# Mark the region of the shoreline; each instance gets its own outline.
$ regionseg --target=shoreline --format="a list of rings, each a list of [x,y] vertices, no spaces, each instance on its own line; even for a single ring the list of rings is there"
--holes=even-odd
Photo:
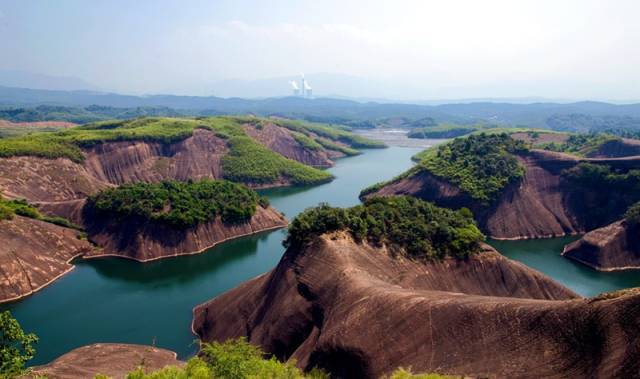
[[[72,263],[76,259],[83,256],[86,252],[79,252],[66,261],[65,263],[70,266],[67,270],[57,275],[50,280],[38,287],[32,290],[27,293],[14,297],[6,299],[0,299],[0,305],[17,301],[32,295],[50,285],[65,275],[69,273],[75,269],[76,265]]]
[[[201,254],[210,249],[222,243],[236,239],[250,236],[261,233],[284,228],[288,226],[288,222],[283,225],[279,225],[265,228],[254,231],[233,236],[217,241],[211,245],[196,251],[174,254],[152,258],[146,259],[140,259],[124,255],[116,254],[102,254],[86,256],[82,256],[82,260],[88,260],[113,257],[122,258],[135,261],[141,263],[146,263],[163,259]]]
[[[143,260],[116,254],[106,254],[87,256],[85,252],[80,252],[69,259],[65,263],[71,266],[66,270],[40,286],[24,294],[5,299],[0,299],[0,305],[19,301],[32,295],[44,289],[75,269],[76,265],[72,262],[78,259],[87,260],[105,258],[123,258],[139,262],[140,263],[146,263],[167,258],[174,258],[182,256],[187,256],[200,254],[222,243],[235,239],[284,228],[288,225],[288,222],[283,225],[279,225],[258,230],[250,233],[246,233],[226,238],[200,250],[186,253],[175,254]]]
[[[487,239],[499,241],[519,241],[526,240],[545,239],[560,238],[565,237],[569,237],[581,235],[587,232],[573,232],[571,233],[565,233],[558,235],[553,234],[541,236],[529,236],[507,237],[498,237],[487,235]]]

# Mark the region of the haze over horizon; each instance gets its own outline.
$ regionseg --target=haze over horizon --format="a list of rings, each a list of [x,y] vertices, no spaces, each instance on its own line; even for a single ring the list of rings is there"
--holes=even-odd
[[[640,12],[640,3],[629,0],[612,2],[600,1],[451,1],[443,2],[403,1],[390,5],[384,1],[324,2],[277,0],[268,4],[255,1],[137,1],[84,2],[79,0],[45,1],[0,0],[0,34],[10,37],[0,39],[0,48],[6,55],[0,63],[0,71],[18,70],[49,76],[79,78],[91,87],[122,93],[141,94],[160,93],[252,97],[282,96],[291,92],[285,79],[307,72],[316,95],[409,100],[542,97],[554,99],[631,100],[640,98],[640,25],[634,20]]]

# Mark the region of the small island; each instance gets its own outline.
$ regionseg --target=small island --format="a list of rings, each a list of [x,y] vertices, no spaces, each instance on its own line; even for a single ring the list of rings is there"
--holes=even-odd
[[[243,185],[222,180],[216,181],[206,179],[198,182],[165,181],[155,184],[137,183],[104,190],[88,198],[83,210],[82,218],[89,240],[101,247],[84,256],[88,258],[108,256],[118,256],[143,261],[198,253],[229,239],[287,226],[287,220],[278,212],[270,207],[267,199],[259,196],[256,192]]]

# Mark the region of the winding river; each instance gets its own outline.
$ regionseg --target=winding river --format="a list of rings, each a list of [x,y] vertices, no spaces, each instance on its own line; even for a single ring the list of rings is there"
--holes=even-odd
[[[30,364],[45,363],[74,348],[95,342],[117,342],[151,344],[178,352],[180,358],[185,358],[197,350],[196,337],[190,332],[191,312],[193,307],[241,283],[274,267],[284,252],[281,242],[286,232],[279,230],[231,241],[211,249],[203,254],[168,259],[142,264],[127,260],[112,258],[77,262],[75,270],[41,291],[23,300],[2,306],[1,309],[10,309],[26,330],[37,334],[40,338],[36,357]],[[366,186],[392,177],[404,171],[412,165],[410,157],[421,148],[396,146],[385,149],[365,151],[363,155],[339,160],[334,168],[328,170],[337,177],[333,182],[310,188],[292,188],[264,190],[273,205],[290,219],[305,208],[326,202],[336,206],[351,206],[357,204],[359,191]],[[599,292],[640,285],[640,275],[633,273],[598,273],[558,256],[566,239],[552,239],[533,241],[497,241],[491,242],[504,254],[548,274],[583,295],[593,295]]]

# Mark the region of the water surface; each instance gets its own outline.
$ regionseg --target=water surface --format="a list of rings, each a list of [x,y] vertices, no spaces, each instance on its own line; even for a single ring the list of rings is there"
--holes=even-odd
[[[560,255],[565,245],[577,239],[579,237],[564,237],[560,238],[514,241],[502,241],[492,240],[488,242],[504,255],[512,259],[517,260],[547,275],[583,296],[595,296],[599,293],[640,286],[640,271],[600,272],[581,264],[563,257]]]
[[[278,230],[235,240],[219,245],[202,254],[143,263],[114,258],[78,262],[75,270],[34,295],[18,302],[0,307],[11,310],[27,331],[34,332],[40,337],[36,357],[30,364],[45,363],[74,348],[95,342],[115,342],[151,344],[176,351],[182,359],[196,352],[195,336],[190,331],[192,308],[274,267],[284,252],[282,245],[284,230]],[[290,219],[306,208],[324,202],[343,207],[357,205],[359,191],[364,187],[400,174],[412,165],[410,158],[421,149],[392,147],[387,149],[367,150],[363,155],[339,160],[334,168],[328,170],[337,177],[333,182],[316,187],[275,189],[262,191],[276,208],[282,211]],[[491,241],[493,245],[506,256],[520,261],[552,277],[581,294],[589,296],[605,291],[640,285],[640,273],[600,273],[561,257],[559,253],[570,238],[527,241]]]
[[[23,300],[1,307],[11,310],[25,330],[36,333],[40,338],[36,357],[30,364],[45,363],[74,348],[95,342],[115,342],[151,344],[176,351],[182,359],[195,352],[197,346],[193,342],[195,338],[190,329],[193,307],[252,278],[273,268],[284,253],[282,242],[285,235],[283,229],[234,240],[217,246],[202,254],[142,263],[116,258],[109,258],[78,262],[75,270],[41,291]],[[385,149],[366,150],[362,155],[338,160],[337,165],[329,170],[336,178],[333,182],[314,187],[274,189],[261,191],[271,199],[271,204],[290,219],[306,208],[324,202],[343,207],[359,204],[358,194],[364,187],[396,176],[411,166],[410,157],[421,149],[392,147]]]

